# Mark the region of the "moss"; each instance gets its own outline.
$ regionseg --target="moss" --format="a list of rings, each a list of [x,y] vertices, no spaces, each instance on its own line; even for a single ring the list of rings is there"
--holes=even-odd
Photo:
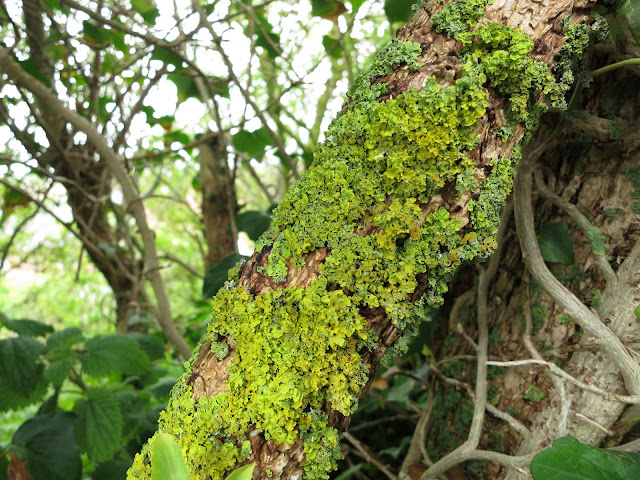
[[[617,209],[615,208],[608,208],[604,210],[604,214],[606,218],[611,219],[615,219],[619,217],[619,214]]]
[[[604,256],[609,248],[609,246],[606,242],[606,238],[602,232],[599,227],[594,227],[589,228],[586,232],[587,239],[595,255]]]
[[[572,320],[572,319],[569,315],[565,314],[561,314],[558,318],[559,323],[562,324],[567,324],[571,322]]]
[[[597,289],[593,291],[593,294],[591,304],[594,309],[599,309],[601,305],[601,299],[602,291],[598,289]]]
[[[636,166],[625,171],[621,171],[622,174],[628,178],[632,185],[633,189],[630,194],[632,198],[636,198],[636,199],[640,198],[640,166]]]
[[[524,399],[536,403],[538,403],[544,399],[546,395],[540,389],[533,385],[529,385],[527,391],[525,392]]]

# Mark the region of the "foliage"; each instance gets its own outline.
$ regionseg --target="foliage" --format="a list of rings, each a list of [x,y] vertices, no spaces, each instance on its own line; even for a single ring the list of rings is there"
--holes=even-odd
[[[546,480],[556,478],[569,478],[577,480],[631,480],[637,477],[640,472],[640,454],[595,448],[582,444],[572,437],[563,437],[554,441],[553,446],[538,453],[533,459],[530,467],[532,476],[536,480]]]
[[[178,444],[172,436],[168,433],[158,432],[153,446],[151,455],[152,473],[152,480],[189,480],[189,472],[183,456],[182,455]]]
[[[17,429],[7,449],[25,464],[32,480],[81,478],[81,454],[88,458],[98,478],[109,470],[111,478],[121,478],[130,452],[136,450],[155,429],[158,414],[166,401],[179,369],[163,362],[150,367],[150,360],[163,361],[165,353],[162,339],[146,334],[87,336],[80,329],[73,327],[52,332],[48,325],[32,320],[26,323],[5,318],[4,325],[19,331],[23,334],[0,339],[0,412],[40,403],[39,411]],[[63,393],[71,388],[73,393]]]

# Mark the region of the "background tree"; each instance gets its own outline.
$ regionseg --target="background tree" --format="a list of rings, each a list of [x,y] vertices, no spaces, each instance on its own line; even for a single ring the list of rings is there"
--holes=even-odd
[[[518,34],[495,27],[469,34],[487,2],[430,3],[399,36],[420,41],[420,49],[387,49],[364,78],[352,81],[350,113],[364,104],[382,116],[398,101],[379,105],[370,101],[382,93],[383,101],[415,85],[430,85],[431,76],[446,92],[456,88],[449,110],[459,112],[462,99],[482,77],[461,68],[455,56],[463,53],[489,78],[485,93],[491,99],[486,117],[477,109],[456,124],[459,152],[470,151],[448,167],[439,157],[433,188],[445,187],[433,196],[435,189],[416,201],[424,217],[415,226],[405,219],[419,212],[393,198],[411,197],[407,187],[394,193],[384,210],[369,212],[358,234],[376,240],[383,251],[389,241],[400,251],[388,268],[401,267],[397,275],[383,279],[392,285],[391,298],[378,291],[378,306],[372,300],[334,324],[324,344],[332,347],[348,340],[335,331],[356,325],[359,315],[378,331],[378,344],[356,344],[369,368],[367,387],[391,386],[364,398],[356,415],[378,417],[374,423],[362,421],[364,433],[383,432],[393,448],[373,440],[366,446],[348,433],[344,437],[352,447],[343,448],[351,465],[345,475],[376,475],[376,469],[395,479],[395,472],[416,477],[436,459],[441,458],[423,475],[428,478],[463,474],[453,466],[462,462],[465,476],[524,476],[533,453],[567,431],[588,443],[598,443],[628,404],[636,404],[637,363],[633,360],[633,311],[640,299],[637,293],[635,91],[632,71],[614,72],[621,77],[613,88],[597,80],[586,95],[581,84],[573,92],[569,113],[553,113],[525,152],[522,180],[516,186],[516,218],[521,247],[509,227],[511,208],[504,209],[502,224],[503,250],[481,271],[476,285],[473,269],[465,268],[452,280],[445,308],[420,313],[419,335],[406,356],[374,379],[375,365],[405,327],[403,317],[426,288],[431,304],[443,293],[443,284],[432,279],[448,280],[456,263],[490,249],[501,197],[490,190],[491,172],[504,170],[503,195],[508,186],[510,152],[531,127],[541,110],[539,92],[561,107],[561,88],[580,72],[582,57],[601,29],[601,22],[585,16],[589,2],[571,7],[561,2],[533,6],[527,2],[488,5],[484,19],[521,28],[536,41],[530,45]],[[10,247],[39,209],[61,216],[51,204],[61,192],[54,190],[54,181],[63,184],[75,225],[66,222],[114,292],[118,331],[130,336],[83,337],[73,328],[50,334],[50,327],[6,319],[3,324],[20,335],[3,340],[4,409],[38,401],[46,395],[46,382],[56,385],[52,398],[13,437],[11,449],[13,476],[25,463],[31,477],[79,471],[78,450],[47,453],[65,464],[43,470],[37,459],[43,448],[34,441],[36,433],[58,439],[65,434],[66,446],[77,443],[92,462],[102,462],[93,476],[120,469],[145,435],[138,429],[123,450],[118,442],[129,386],[149,389],[169,370],[135,380],[148,371],[148,360],[164,357],[156,337],[132,333],[149,329],[143,320],[156,317],[169,341],[184,355],[189,348],[173,326],[167,298],[184,297],[184,284],[196,290],[193,277],[186,284],[180,275],[162,273],[174,281],[177,294],[167,294],[158,270],[158,257],[198,273],[189,243],[177,256],[171,240],[164,248],[172,253],[153,254],[163,236],[153,237],[146,216],[151,212],[166,211],[166,193],[188,208],[198,203],[188,191],[192,184],[201,190],[202,228],[196,222],[180,239],[203,235],[207,246],[200,249],[203,266],[212,267],[205,278],[205,288],[213,294],[227,265],[214,264],[227,253],[234,253],[239,230],[257,239],[259,211],[236,216],[238,195],[231,182],[236,178],[258,179],[252,157],[278,158],[278,190],[261,182],[257,184],[265,199],[259,205],[267,209],[308,165],[312,146],[318,140],[324,110],[338,82],[340,63],[353,64],[354,20],[339,2],[313,2],[313,12],[336,20],[333,33],[322,41],[334,70],[310,128],[301,128],[298,111],[282,99],[302,84],[294,68],[287,84],[279,72],[287,52],[272,14],[281,5],[236,5],[227,12],[193,4],[193,12],[175,12],[175,22],[165,35],[152,30],[160,23],[152,5],[134,4],[127,12],[118,6],[59,4],[30,6],[24,17],[29,39],[8,47],[25,56],[19,69],[3,49],[2,67],[10,81],[23,88],[14,96],[18,105],[30,105],[33,120],[42,128],[21,128],[7,106],[6,121],[16,139],[31,134],[24,149],[34,160],[19,161],[40,175],[24,176],[24,170],[7,169],[5,215],[16,215],[8,230]],[[238,281],[272,302],[280,279],[288,286],[309,286],[303,299],[284,296],[279,300],[295,310],[304,301],[321,320],[334,307],[312,306],[312,286],[319,264],[335,282],[327,288],[327,298],[340,301],[340,286],[357,305],[369,287],[341,275],[351,259],[337,255],[344,240],[328,216],[319,240],[327,243],[313,254],[285,238],[252,258]],[[143,97],[165,77],[177,85],[178,98],[199,97],[213,120],[196,140],[176,133],[176,118],[155,117]],[[189,374],[179,385],[191,384],[196,401],[221,392],[215,389],[233,356],[225,352],[225,342],[211,337],[237,327],[214,324]],[[274,447],[282,441],[234,441],[240,457],[253,450],[247,462],[259,459],[257,476],[268,469],[286,479],[298,472],[314,450],[307,443],[302,454],[302,441],[284,449]],[[149,165],[155,153],[135,154],[145,137],[131,130],[135,113],[144,112],[148,123],[161,125],[165,156],[198,145],[198,184],[185,161],[166,171]],[[479,233],[479,238],[466,237],[471,249],[459,248],[459,239],[442,240],[429,274],[417,275],[421,229],[432,220],[439,221],[439,231],[458,228],[464,234]],[[618,50],[602,47],[591,59],[596,67],[634,54],[625,51],[625,38],[632,41],[634,9],[623,1],[614,30]],[[238,73],[224,48],[224,22],[238,23],[250,40],[247,72]],[[350,422],[342,416],[351,400],[340,397],[343,387],[327,387],[311,407],[327,408],[329,425],[341,430]],[[52,33],[80,11],[90,17],[82,26],[81,37],[67,32],[55,45],[65,45],[65,54],[38,64]],[[227,68],[227,77],[214,79],[202,72],[202,34]],[[246,109],[238,116],[242,130],[235,132],[221,112],[227,84],[232,101]],[[536,171],[537,190],[542,198],[535,207],[537,223],[530,214],[529,171],[544,159],[545,170]],[[115,396],[112,389],[97,388],[89,376],[124,375]],[[305,241],[295,223],[306,218],[276,214],[276,228],[286,228]],[[63,111],[25,72],[55,88],[59,99],[72,108]],[[353,264],[357,271],[380,276],[379,266],[362,255]],[[19,37],[20,19],[5,7],[6,35]],[[76,65],[78,55],[87,61],[75,76],[84,80],[63,81],[69,73],[52,65]],[[295,191],[279,212],[301,212],[304,199]],[[100,70],[113,42],[112,69],[103,85]],[[80,399],[58,401],[62,387],[73,383]],[[330,139],[318,153],[322,165],[340,142]],[[304,253],[303,264],[278,264],[277,260]],[[551,63],[560,87],[552,83],[540,65]],[[220,457],[223,471],[236,463],[230,450]],[[277,425],[262,419],[261,427],[277,439]],[[601,167],[613,147],[626,153]],[[362,386],[359,375],[348,376],[354,395]],[[396,189],[398,180],[389,159],[387,174]],[[320,475],[331,461],[314,458]],[[368,94],[368,80],[387,86]],[[73,50],[79,38],[91,55]],[[452,223],[434,214],[447,207]],[[387,14],[391,21],[399,18],[387,1]],[[581,301],[591,301],[601,318],[592,313]],[[252,116],[259,130],[243,128]],[[247,408],[266,418],[268,408]],[[144,286],[149,278],[158,305]],[[46,346],[28,336],[48,336]],[[325,449],[331,432],[319,433]],[[528,261],[526,269],[519,263],[520,249]],[[550,262],[553,274],[569,288],[562,287],[543,262]],[[606,259],[607,248],[614,248],[616,259]],[[380,416],[382,405],[397,412]],[[549,370],[550,375],[539,374],[531,365]],[[362,7],[360,1],[350,5],[352,14]],[[493,204],[483,226],[483,209]],[[576,211],[589,207],[592,219]],[[167,219],[168,229],[176,228],[175,218]],[[138,409],[148,408],[136,393]],[[596,454],[574,448],[574,455]],[[197,19],[197,27],[189,29],[189,18]],[[188,440],[182,450],[199,446]],[[582,163],[575,161],[576,152],[583,152]],[[472,146],[477,134],[482,148]]]

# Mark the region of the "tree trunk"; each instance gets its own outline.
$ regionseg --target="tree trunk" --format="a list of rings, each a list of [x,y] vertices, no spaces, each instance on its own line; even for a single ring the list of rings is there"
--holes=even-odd
[[[447,284],[460,264],[487,258],[496,247],[500,210],[511,188],[523,142],[532,135],[545,102],[560,107],[581,54],[578,43],[565,43],[564,29],[588,44],[598,26],[585,24],[595,1],[511,1],[459,0],[455,2],[426,2],[354,85],[341,115],[332,124],[325,143],[316,150],[313,167],[292,189],[275,212],[272,229],[264,235],[251,259],[238,270],[235,282],[216,296],[209,328],[160,420],[160,430],[171,434],[179,441],[193,478],[219,478],[244,464],[255,463],[253,478],[298,479],[326,478],[340,456],[338,435],[347,428],[358,397],[369,388],[383,355],[395,344],[402,344],[416,327],[426,305],[441,305]],[[475,407],[470,436],[461,451],[465,461],[482,455],[474,453],[479,441],[487,395],[486,385],[488,332],[485,318],[478,322]],[[146,445],[129,472],[129,479],[150,478],[150,445]],[[422,478],[436,478],[459,460],[438,462]],[[627,375],[629,393],[638,394],[632,375]],[[487,291],[490,274],[481,278],[479,290]],[[618,359],[618,367],[632,363],[628,353]],[[566,17],[579,26],[574,30],[563,23]]]

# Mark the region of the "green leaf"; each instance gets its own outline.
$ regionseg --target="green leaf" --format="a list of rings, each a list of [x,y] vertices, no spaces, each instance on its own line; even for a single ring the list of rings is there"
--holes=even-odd
[[[80,357],[84,371],[87,375],[104,376],[114,373],[118,374],[125,373],[123,374],[139,375],[144,373],[148,370],[150,365],[149,358],[134,339],[123,335],[114,334],[114,335],[95,336],[89,339],[85,344],[86,352]]]
[[[83,340],[83,335],[82,330],[76,327],[71,327],[53,333],[47,338],[46,357],[51,360],[69,357],[73,345]]]
[[[226,480],[251,480],[255,465],[256,464],[252,463],[243,466],[234,471],[228,476]]]
[[[263,15],[255,14],[259,24],[254,26],[257,39],[255,45],[264,48],[268,56],[273,59],[277,58],[280,53],[279,44],[280,46],[280,36],[273,32],[273,27]]]
[[[366,464],[364,463],[360,463],[355,465],[354,465],[349,468],[341,473],[336,478],[335,476],[335,480],[349,480],[353,477],[355,473],[362,469]]]
[[[414,386],[414,381],[407,377],[396,377],[393,387],[386,391],[386,401],[390,402],[394,402],[405,403],[408,399],[410,393]]]
[[[251,240],[257,241],[260,237],[269,227],[271,223],[271,216],[259,211],[246,211],[236,216],[236,226],[238,230],[246,233]]]
[[[136,332],[127,334],[127,335],[137,341],[140,347],[146,354],[149,358],[152,361],[164,358],[165,352],[165,345],[163,340],[155,336]]]
[[[635,309],[634,314],[637,318],[640,318],[640,305],[637,305],[639,306]]]
[[[107,44],[111,42],[112,31],[111,31],[93,24],[90,20],[84,20],[83,23],[84,39],[97,44]]]
[[[61,385],[67,376],[77,360],[77,354],[74,352],[70,352],[69,356],[52,361],[51,364],[46,367],[44,371],[44,378],[54,385]]]
[[[11,320],[0,317],[0,324],[1,324],[10,330],[22,336],[35,337],[44,336],[54,331],[53,327],[44,323],[35,320],[27,319],[17,319]]]
[[[130,467],[129,463],[111,460],[98,465],[91,475],[91,480],[125,480],[128,468]]]
[[[48,87],[51,87],[51,83],[50,79],[41,72],[38,67],[37,61],[31,57],[23,61],[18,62],[23,70],[27,73],[35,78],[44,84]]]
[[[342,3],[336,0],[311,0],[312,8],[312,12],[311,12],[313,16],[319,16],[325,18],[331,18],[335,16],[339,15],[347,10]]]
[[[40,355],[44,349],[44,345],[40,342],[34,339],[27,337],[14,337],[0,340],[0,378],[7,381],[11,388],[24,396],[28,396],[34,390],[35,385],[42,376],[43,366],[39,359]]]
[[[151,452],[152,480],[189,480],[189,471],[178,444],[175,440],[172,435],[162,432],[158,432],[154,438]]]
[[[12,385],[4,378],[0,377],[0,412],[11,410],[16,410],[36,403],[42,400],[46,394],[48,389],[48,383],[43,376],[37,381],[33,387],[33,390],[26,394],[23,394],[14,390]]]
[[[93,388],[87,391],[87,399],[77,402],[74,408],[77,418],[74,432],[80,448],[93,460],[98,462],[107,460],[113,457],[114,452],[120,448],[120,442],[122,427],[122,416],[118,405],[112,393],[104,388]]]
[[[324,47],[329,56],[336,59],[340,58],[343,54],[343,48],[339,41],[333,38],[328,35],[324,35],[322,42]]]
[[[131,0],[131,5],[133,10],[142,15],[146,14],[154,10],[156,6],[154,2],[150,0]]]
[[[75,480],[81,478],[82,463],[78,446],[73,433],[75,418],[73,414],[66,412],[59,412],[52,415],[40,415],[22,424],[13,436],[11,450],[26,464],[31,480]]]
[[[355,14],[360,8],[365,1],[366,0],[351,0],[350,3],[352,8],[352,12],[351,13]]]
[[[400,22],[405,23],[407,22],[414,12],[412,8],[415,0],[385,0],[385,12],[390,23]]]
[[[177,73],[171,73],[167,75],[167,78],[175,84],[177,89],[178,95],[178,102],[180,103],[192,97],[200,99],[200,94],[193,77]]]
[[[567,222],[558,222],[556,223],[547,223],[541,228],[537,236],[538,243],[542,257],[547,262],[566,264],[574,264],[573,242],[569,234],[569,228]]]
[[[151,59],[158,60],[166,64],[175,66],[177,70],[184,70],[183,63],[180,57],[179,57],[168,49],[157,45],[154,49]]]
[[[248,257],[238,254],[231,254],[220,261],[206,272],[203,282],[203,298],[206,299],[213,297],[217,292],[228,280],[228,271],[237,264],[240,260],[246,260]]]
[[[621,25],[623,29],[628,29],[636,44],[640,46],[640,0],[622,0],[619,4],[616,12],[615,21]]]
[[[273,141],[266,128],[261,128],[251,132],[242,129],[232,137],[233,146],[239,151],[247,154],[249,157],[254,158],[262,154],[266,146],[273,145]]]
[[[595,448],[582,444],[572,437],[563,437],[555,441],[551,447],[542,451],[535,456],[531,463],[530,471],[535,480],[622,480],[626,478],[638,478],[627,476],[629,470],[640,462],[640,454],[614,451]]]

